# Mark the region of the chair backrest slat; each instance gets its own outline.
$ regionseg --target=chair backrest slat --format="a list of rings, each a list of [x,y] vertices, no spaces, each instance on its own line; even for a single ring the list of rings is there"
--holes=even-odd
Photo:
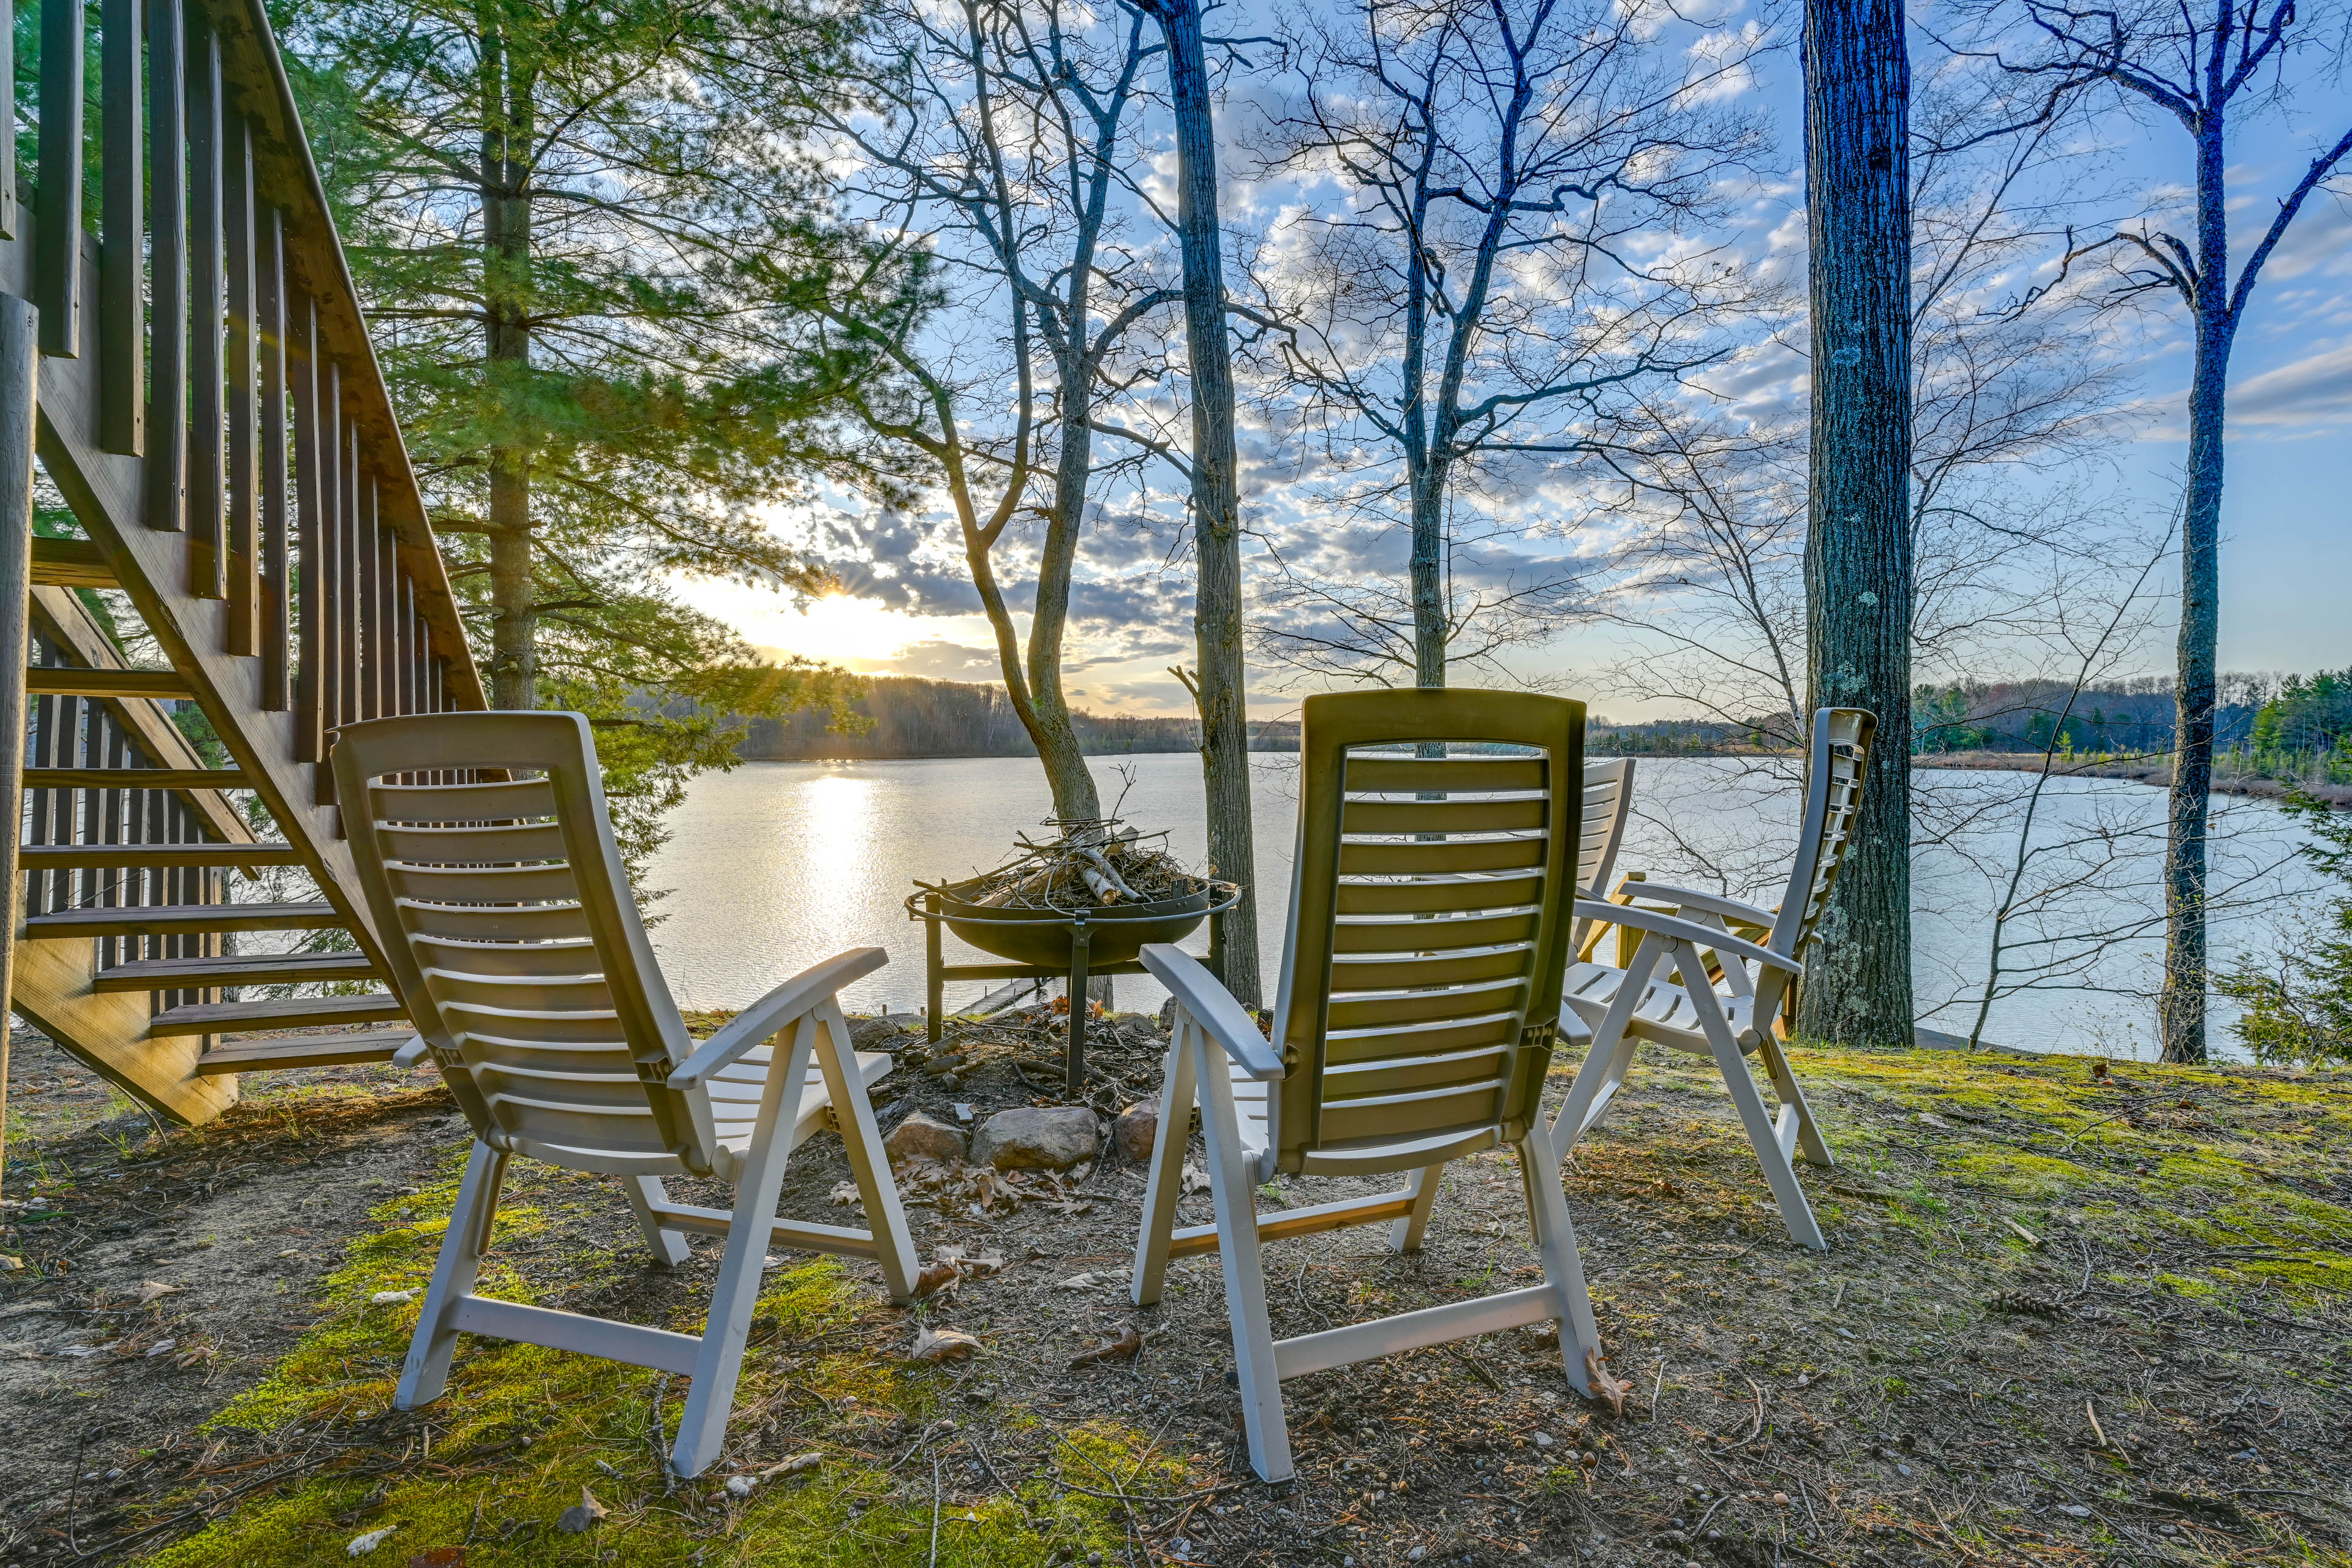
[[[1584,767],[1578,881],[1586,897],[1603,897],[1622,841],[1631,800],[1635,763],[1631,757],[1587,763]]]
[[[692,1049],[682,1018],[659,973],[620,865],[587,723],[575,713],[468,712],[397,717],[341,729],[332,757],[352,850],[401,994],[477,1133],[492,1145],[592,1169],[709,1173],[716,1143],[709,1095],[672,1091],[664,1080]]]
[[[1289,1070],[1273,1110],[1277,1166],[1296,1170],[1309,1154],[1352,1143],[1440,1136],[1454,1129],[1496,1128],[1506,1140],[1518,1136],[1534,1112],[1558,1016],[1585,794],[1582,705],[1549,697],[1462,689],[1329,694],[1307,699],[1303,723],[1300,815],[1288,942],[1276,1010]]]
[[[1814,715],[1805,802],[1799,845],[1769,944],[1774,951],[1793,956],[1814,933],[1843,858],[1860,805],[1875,726],[1874,715],[1860,709],[1822,709]]]

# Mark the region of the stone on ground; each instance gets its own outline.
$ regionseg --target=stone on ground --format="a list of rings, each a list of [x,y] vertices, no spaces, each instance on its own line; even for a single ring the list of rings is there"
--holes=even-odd
[[[966,1137],[959,1128],[919,1110],[908,1115],[884,1140],[887,1157],[894,1165],[915,1160],[927,1160],[948,1164],[966,1159]]]
[[[971,1162],[1002,1169],[1066,1169],[1093,1156],[1097,1151],[1097,1130],[1093,1111],[1084,1107],[1017,1108],[994,1114],[982,1124],[971,1145]]]
[[[878,1016],[852,1018],[848,1021],[852,1046],[860,1050],[873,1049],[878,1045],[897,1044],[901,1036],[919,1027],[925,1021],[921,1014],[887,1014]]]
[[[1113,1127],[1113,1140],[1120,1153],[1132,1162],[1143,1162],[1150,1155],[1157,1134],[1160,1105],[1157,1096],[1146,1098],[1128,1107],[1116,1118]]]

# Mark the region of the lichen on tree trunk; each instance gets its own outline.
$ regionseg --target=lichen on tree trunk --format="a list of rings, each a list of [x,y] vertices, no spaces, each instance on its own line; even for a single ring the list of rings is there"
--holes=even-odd
[[[1225,314],[1210,89],[1197,0],[1150,0],[1166,39],[1178,151],[1178,226],[1182,262],[1192,396],[1192,501],[1197,571],[1195,617],[1197,679],[1211,873],[1243,885],[1241,900],[1224,920],[1222,981],[1236,999],[1252,1007],[1262,1005],[1247,741],[1234,393]]]
[[[1811,705],[1864,707],[1879,721],[1859,821],[1810,962],[1799,1026],[1807,1036],[1865,1044],[1912,1044],[1914,1028],[1909,859],[1910,648],[1913,579],[1909,510],[1910,427],[1910,258],[1907,132],[1908,67],[1900,0],[1808,0],[1803,36],[1812,340],[1810,499],[1805,562]]]

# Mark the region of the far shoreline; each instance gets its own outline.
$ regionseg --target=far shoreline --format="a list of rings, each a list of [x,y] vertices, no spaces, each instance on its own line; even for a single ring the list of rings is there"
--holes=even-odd
[[[1911,763],[1916,770],[2042,772],[2057,776],[2107,778],[2168,788],[2172,768],[2161,756],[2113,757],[1975,751],[1915,754]],[[2284,800],[2294,787],[2338,810],[2352,810],[2352,785],[2323,784],[2296,784],[2263,776],[2216,773],[2210,793],[2255,799]],[[896,755],[738,756],[738,762],[830,763],[995,759],[1034,757],[1034,752],[992,750],[922,752]],[[1594,749],[1596,757],[1629,756],[1637,760],[1761,756],[1777,754],[1748,745],[1664,750]],[[1087,750],[1088,759],[1192,754],[1192,747]],[[1297,745],[1261,744],[1251,747],[1253,754],[1297,755]]]

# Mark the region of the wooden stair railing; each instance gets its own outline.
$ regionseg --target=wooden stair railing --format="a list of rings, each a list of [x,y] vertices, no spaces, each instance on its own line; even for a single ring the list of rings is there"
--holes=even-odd
[[[19,904],[0,952],[0,1000],[142,1102],[183,1122],[206,1121],[236,1100],[238,1071],[383,1058],[408,1035],[387,994],[241,998],[241,987],[363,984],[380,976],[378,940],[358,893],[324,762],[338,725],[380,715],[484,707],[483,692],[260,0],[43,0],[41,67],[25,103],[0,31],[0,110],[39,126],[32,190],[0,158],[0,629],[23,653],[0,666],[0,793],[21,788],[25,842],[0,842]],[[169,668],[133,668],[79,595],[119,588]],[[84,537],[33,538],[34,457]],[[262,902],[249,879],[272,866],[308,872],[315,895]],[[211,766],[166,706],[199,709],[228,760]],[[94,30],[100,79],[92,117],[81,46]],[[289,951],[322,932],[347,932],[349,951]]]

